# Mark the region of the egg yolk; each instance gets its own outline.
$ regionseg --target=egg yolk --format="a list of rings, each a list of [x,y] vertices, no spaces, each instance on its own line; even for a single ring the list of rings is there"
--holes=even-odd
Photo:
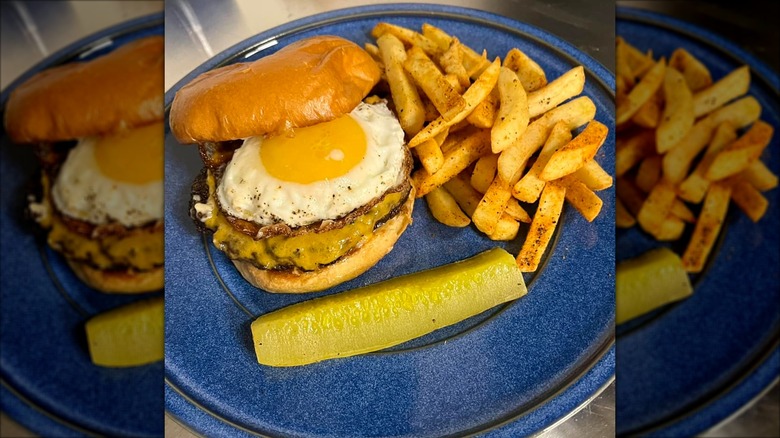
[[[163,180],[163,139],[164,133],[162,121],[138,128],[98,138],[95,143],[94,150],[94,157],[101,172],[106,176],[116,181],[134,184],[143,184]]]
[[[360,125],[351,116],[345,115],[331,121],[294,130],[291,135],[281,135],[264,139],[260,147],[260,158],[266,170],[271,176],[284,181],[306,184],[342,176],[363,160],[366,150],[366,137]]]

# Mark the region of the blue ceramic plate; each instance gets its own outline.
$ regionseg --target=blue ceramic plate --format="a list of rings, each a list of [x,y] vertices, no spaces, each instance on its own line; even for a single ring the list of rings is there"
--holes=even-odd
[[[202,166],[196,147],[179,145],[169,133],[166,139],[166,401],[168,411],[193,430],[211,436],[437,436],[492,431],[498,436],[520,436],[542,429],[573,410],[611,380],[613,373],[614,264],[613,191],[600,192],[605,204],[601,217],[589,224],[568,206],[552,252],[538,275],[526,277],[530,293],[518,301],[386,351],[299,367],[274,368],[257,365],[249,325],[258,315],[301,301],[464,259],[496,245],[471,228],[455,229],[438,224],[420,199],[415,206],[413,222],[388,256],[359,278],[322,293],[306,295],[270,294],[252,287],[241,278],[227,258],[197,232],[188,215],[190,185]],[[370,40],[369,31],[382,19],[417,29],[426,21],[456,35],[468,45],[502,57],[516,45],[541,64],[551,79],[580,64],[588,70],[586,93],[596,103],[598,120],[613,126],[613,76],[599,64],[564,41],[530,26],[481,11],[425,5],[392,5],[341,10],[296,21],[243,41],[200,66],[166,93],[166,105],[170,105],[176,91],[199,74],[225,64],[257,59],[306,36],[336,34],[361,44]],[[613,169],[614,138],[610,136],[597,157],[605,168]],[[515,255],[522,244],[519,240],[505,245]]]
[[[622,435],[647,433],[660,436],[692,436],[717,424],[755,397],[776,378],[780,369],[780,351],[778,347],[780,328],[780,302],[778,298],[778,264],[780,260],[778,189],[763,193],[769,201],[769,212],[755,225],[735,206],[731,205],[722,235],[704,272],[694,277],[695,292],[692,297],[617,328],[617,413],[618,433]],[[752,81],[749,93],[758,99],[763,108],[761,119],[780,128],[780,107],[778,103],[778,76],[750,54],[710,32],[668,17],[631,9],[618,9],[617,33],[642,50],[652,48],[655,56],[669,56],[676,47],[684,47],[708,66],[715,81],[737,66],[748,64],[752,70]],[[659,244],[637,229],[618,230],[616,247],[618,261],[633,256]],[[761,159],[776,173],[780,170],[780,137],[776,133]],[[683,250],[688,233],[674,249],[679,253]]]
[[[12,145],[3,130],[0,169],[2,176],[0,237],[2,244],[2,336],[0,340],[0,368],[2,409],[32,431],[43,436],[104,435],[113,436],[160,436],[164,433],[163,410],[163,366],[161,362],[144,366],[121,369],[100,368],[91,364],[83,324],[92,315],[154,294],[135,296],[106,295],[92,290],[78,280],[58,253],[50,250],[40,229],[23,216],[28,188],[39,176],[39,167],[31,146]],[[63,49],[35,66],[2,92],[3,109],[12,90],[35,73],[55,65],[99,56],[125,43],[142,37],[163,33],[163,16],[159,14],[123,23],[87,37]]]

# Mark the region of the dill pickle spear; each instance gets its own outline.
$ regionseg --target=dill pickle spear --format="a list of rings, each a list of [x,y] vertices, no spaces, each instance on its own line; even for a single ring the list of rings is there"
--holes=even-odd
[[[410,274],[356,289],[292,305],[258,317],[251,326],[257,359],[260,364],[272,366],[297,366],[334,358],[351,356],[383,349],[421,336],[443,327],[451,325],[503,303],[519,298],[527,293],[523,277],[513,256],[501,248],[494,248],[468,259],[421,272]]]
[[[669,303],[683,299],[691,295],[693,291],[688,274],[684,268],[680,257],[671,250],[665,247],[661,247],[647,252],[635,258],[621,262],[616,266],[616,323],[620,324]]]
[[[108,367],[128,367],[146,364],[163,359],[164,345],[164,303],[162,297],[141,300],[101,313],[91,318],[85,325],[89,350],[92,362],[97,365]]]

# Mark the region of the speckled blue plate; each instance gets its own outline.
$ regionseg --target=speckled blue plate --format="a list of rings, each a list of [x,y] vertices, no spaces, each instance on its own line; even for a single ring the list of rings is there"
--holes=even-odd
[[[12,145],[3,129],[0,168],[3,183],[0,192],[0,241],[2,245],[2,334],[0,338],[0,369],[2,410],[40,436],[162,436],[164,431],[163,410],[163,362],[143,366],[121,369],[102,368],[92,365],[87,348],[83,324],[92,315],[157,293],[129,296],[106,295],[90,289],[77,279],[59,254],[47,247],[44,234],[23,216],[28,188],[39,176],[39,167],[31,146]],[[123,44],[141,37],[163,33],[163,15],[158,13],[121,24],[82,39],[57,52],[32,68],[2,91],[2,108],[13,89],[37,72],[59,64],[95,57]]]
[[[187,214],[191,183],[202,166],[196,147],[179,145],[169,133],[166,139],[166,401],[168,411],[191,429],[208,436],[446,436],[489,431],[498,436],[519,436],[536,432],[577,408],[612,379],[613,371],[614,265],[613,190],[600,192],[605,207],[596,222],[589,223],[567,206],[552,252],[538,275],[525,277],[530,289],[527,297],[387,351],[292,368],[274,368],[257,365],[249,325],[259,315],[300,301],[353,288],[463,259],[497,245],[477,233],[474,228],[456,229],[437,224],[421,199],[415,204],[414,221],[389,255],[362,276],[323,293],[304,295],[270,294],[252,287],[241,278],[227,258],[197,232]],[[170,105],[176,91],[199,74],[222,65],[263,57],[294,41],[317,34],[337,34],[361,44],[370,40],[369,31],[382,19],[418,29],[425,21],[442,28],[476,49],[487,48],[490,56],[503,56],[516,45],[541,64],[551,79],[580,64],[587,68],[586,93],[597,105],[597,119],[612,127],[614,78],[605,68],[569,44],[534,27],[481,11],[426,5],[386,5],[340,10],[292,22],[243,41],[200,66],[166,93],[166,105]],[[613,169],[614,138],[610,136],[597,157],[606,169]],[[504,245],[511,253],[518,253],[521,240]]]
[[[763,193],[769,201],[769,212],[755,225],[735,206],[731,205],[721,238],[704,272],[694,277],[695,294],[687,300],[658,310],[636,321],[617,327],[617,430],[620,435],[648,434],[658,436],[693,436],[717,424],[758,395],[776,378],[780,369],[780,302],[778,294],[780,251],[778,236],[780,221],[778,189]],[[712,33],[672,18],[643,11],[618,8],[617,33],[642,50],[652,48],[655,56],[669,56],[676,47],[684,47],[708,66],[715,81],[740,65],[748,64],[752,70],[752,81],[749,93],[758,99],[763,108],[761,119],[779,128],[778,75],[744,50]],[[641,232],[618,230],[616,247],[618,260],[633,256],[659,244]],[[761,159],[776,173],[780,170],[780,136],[776,133]],[[685,236],[676,251],[681,254],[687,241]]]

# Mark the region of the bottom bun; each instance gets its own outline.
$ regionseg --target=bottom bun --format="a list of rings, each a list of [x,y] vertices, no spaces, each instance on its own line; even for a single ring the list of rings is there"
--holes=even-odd
[[[410,223],[414,202],[414,193],[413,188],[406,201],[395,216],[389,220],[376,230],[368,241],[348,255],[335,262],[315,271],[278,271],[261,269],[248,262],[233,259],[234,264],[243,277],[254,286],[269,292],[278,293],[301,293],[321,291],[355,278],[369,269],[391,251],[395,243]]]
[[[78,277],[78,278],[91,287],[105,293],[128,294],[144,293],[163,289],[164,285],[164,268],[160,267],[145,271],[130,271],[100,270],[78,261],[68,260],[68,264]]]

